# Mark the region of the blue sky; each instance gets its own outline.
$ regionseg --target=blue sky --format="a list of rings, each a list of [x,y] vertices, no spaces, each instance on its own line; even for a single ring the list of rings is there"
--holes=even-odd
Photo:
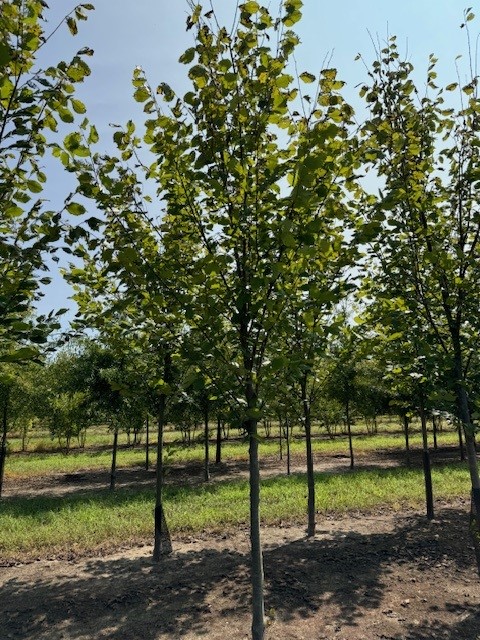
[[[131,71],[138,65],[144,68],[152,84],[167,82],[180,94],[187,90],[186,68],[177,62],[181,53],[192,44],[193,32],[185,29],[188,6],[185,0],[93,0],[95,9],[87,22],[79,24],[79,34],[73,39],[66,28],[56,33],[43,54],[42,63],[68,59],[81,47],[88,46],[96,51],[91,62],[92,76],[79,88],[78,96],[85,102],[89,119],[96,125],[105,148],[109,148],[112,132],[109,123],[123,123],[130,118],[141,123],[143,114],[132,98]],[[439,59],[439,79],[446,84],[456,80],[455,57],[463,53],[463,59],[459,61],[461,75],[466,71],[467,44],[465,30],[459,28],[468,5],[458,0],[341,0],[326,3],[319,0],[304,0],[303,19],[295,28],[302,41],[296,55],[299,71],[318,72],[325,58],[331,55],[331,66],[337,67],[339,77],[346,81],[345,96],[354,106],[359,105],[357,86],[365,80],[366,71],[361,62],[353,60],[359,52],[368,63],[375,58],[371,37],[384,41],[388,34],[396,35],[401,53],[408,57],[419,71],[418,79],[423,80],[429,54],[434,53]],[[46,194],[54,207],[60,206],[69,189],[68,180],[52,162],[47,161],[46,169],[51,178]],[[43,312],[72,304],[67,299],[71,291],[54,273],[54,285],[48,288],[39,310]],[[49,0],[50,10],[46,15],[52,28],[76,4],[61,0]],[[230,25],[236,0],[213,0],[222,23]],[[474,42],[478,30],[477,21],[469,23]],[[277,0],[270,0],[270,7],[277,7]],[[206,11],[211,7],[208,0],[203,3]]]

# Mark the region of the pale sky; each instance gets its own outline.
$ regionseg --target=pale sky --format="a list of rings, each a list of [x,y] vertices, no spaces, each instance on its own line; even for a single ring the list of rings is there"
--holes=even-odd
[[[95,55],[90,60],[92,74],[76,94],[86,103],[88,118],[96,125],[101,137],[100,148],[108,149],[113,132],[108,123],[123,123],[129,119],[142,123],[142,111],[133,100],[131,80],[133,68],[138,65],[144,68],[152,85],[167,82],[181,95],[187,90],[186,67],[178,62],[179,55],[193,43],[193,30],[186,33],[187,1],[181,0],[91,0],[97,9],[89,14],[89,21],[79,23],[79,34],[73,39],[66,28],[56,33],[44,54],[49,62],[67,59],[85,45],[94,49]],[[388,34],[397,36],[400,52],[408,57],[419,71],[418,79],[423,80],[429,54],[434,53],[439,59],[439,78],[444,84],[457,81],[455,59],[459,53],[464,55],[458,64],[466,70],[468,48],[465,29],[460,29],[464,10],[470,6],[459,0],[341,0],[332,3],[318,0],[304,0],[303,20],[294,27],[302,40],[296,54],[298,70],[317,73],[326,57],[332,56],[330,65],[338,68],[338,76],[347,83],[344,95],[353,106],[359,106],[357,86],[365,80],[366,72],[362,63],[353,59],[360,52],[368,63],[376,57],[370,37],[384,41]],[[51,179],[45,195],[50,199],[52,206],[59,207],[68,191],[68,180],[49,160],[46,164],[46,170]],[[68,287],[56,275],[54,285],[49,287],[39,307],[40,312],[71,305]],[[51,27],[76,4],[65,0],[49,0],[50,10],[47,14]],[[229,27],[236,0],[213,0],[221,21]],[[478,29],[478,20],[469,23],[474,47]],[[210,0],[204,0],[205,12],[210,8]],[[277,7],[277,0],[270,0],[270,7]]]

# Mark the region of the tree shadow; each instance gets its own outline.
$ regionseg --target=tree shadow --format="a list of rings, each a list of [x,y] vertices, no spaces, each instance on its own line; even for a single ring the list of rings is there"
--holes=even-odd
[[[66,575],[52,582],[48,573],[34,584],[15,578],[4,584],[0,597],[0,607],[4,613],[3,631],[6,637],[56,640],[62,638],[90,637],[95,638],[107,637],[113,640],[153,640],[164,634],[180,637],[193,632],[199,635],[206,633],[209,623],[209,607],[206,597],[214,587],[218,589],[224,582],[232,580],[243,587],[243,594],[249,593],[244,563],[246,558],[237,552],[204,550],[200,552],[179,553],[163,558],[157,566],[147,556],[136,559],[94,559],[82,564],[77,576]]]
[[[328,539],[300,540],[268,552],[269,603],[284,621],[299,616],[309,616],[320,610],[323,604],[334,605],[343,625],[355,626],[358,618],[362,618],[366,611],[377,609],[383,605],[385,592],[391,589],[392,577],[400,565],[411,567],[412,575],[431,571],[432,567],[444,567],[446,572],[474,572],[474,559],[472,546],[466,545],[464,539],[468,524],[466,515],[455,509],[442,510],[441,521],[430,522],[422,516],[407,518],[399,516],[397,525],[392,533],[360,533],[353,531],[339,531]]]
[[[248,553],[228,547],[229,541],[217,542],[209,548],[193,549],[176,553],[153,565],[149,557],[92,559],[72,566],[78,570],[60,575],[53,563],[33,585],[28,578],[15,577],[4,583],[0,596],[0,610],[4,611],[3,635],[15,639],[51,640],[107,637],[113,640],[156,640],[164,635],[173,638],[207,635],[213,619],[225,621],[225,637],[234,637],[226,631],[242,620],[243,634],[249,625],[250,593],[248,565]],[[442,511],[441,521],[429,522],[424,517],[399,517],[393,530],[386,533],[343,530],[334,524],[313,540],[301,539],[283,545],[281,540],[265,548],[266,609],[281,624],[322,615],[325,607],[348,628],[358,627],[369,612],[379,612],[394,594],[400,565],[407,565],[411,576],[419,576],[431,570],[468,575],[473,579],[472,552],[462,541],[467,517],[454,508]],[[437,638],[477,640],[479,612],[473,605],[460,602],[446,594],[438,593],[438,602],[445,596],[444,607],[450,615],[445,623],[434,609],[435,597],[425,604],[424,619],[414,626],[405,620],[403,635],[382,636],[394,640],[423,640]]]

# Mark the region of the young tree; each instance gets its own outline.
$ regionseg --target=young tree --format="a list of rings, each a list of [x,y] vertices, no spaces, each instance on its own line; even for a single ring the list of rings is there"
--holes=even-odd
[[[412,77],[413,65],[400,59],[394,38],[381,52],[370,73],[371,82],[360,90],[370,105],[371,115],[363,129],[365,141],[365,162],[374,166],[384,183],[379,197],[370,199],[366,232],[375,237],[375,263],[396,282],[391,298],[408,311],[422,315],[422,326],[429,325],[437,346],[447,361],[456,397],[455,412],[464,429],[472,489],[472,519],[478,566],[480,572],[480,480],[476,456],[474,433],[467,392],[471,366],[471,354],[477,350],[480,335],[476,302],[480,292],[480,265],[477,256],[480,238],[478,123],[479,102],[476,76],[460,89],[460,109],[446,108],[444,93],[458,89],[455,83],[439,90],[436,84],[435,59],[431,57],[425,94],[418,89]],[[473,18],[472,12],[466,14],[465,25]]]
[[[302,0],[284,0],[278,20],[256,2],[240,3],[232,31],[219,26],[213,11],[204,16],[200,5],[193,2],[187,28],[195,30],[195,43],[180,59],[188,66],[192,89],[182,99],[164,82],[152,90],[140,68],[134,71],[135,98],[148,114],[143,142],[137,137],[133,123],[113,134],[124,162],[133,159],[134,166],[126,170],[121,160],[91,155],[91,162],[76,162],[82,195],[94,198],[105,209],[122,211],[121,221],[130,225],[122,251],[106,260],[110,267],[126,266],[152,288],[172,281],[176,292],[162,313],[172,313],[173,306],[181,310],[190,330],[200,332],[208,344],[210,354],[227,362],[237,381],[236,399],[249,442],[253,639],[260,640],[264,635],[263,563],[260,537],[258,431],[266,349],[275,326],[281,321],[299,286],[305,285],[304,266],[311,253],[330,252],[330,244],[323,241],[324,222],[321,211],[336,178],[352,171],[353,155],[338,167],[335,154],[344,147],[352,111],[339,94],[342,84],[333,69],[323,69],[317,86],[314,75],[303,71],[296,80],[291,74],[292,56],[299,39],[291,28],[301,17]],[[146,179],[153,179],[166,210],[160,225],[153,215],[140,216],[141,207],[125,211],[126,189],[142,191],[135,173],[143,167]],[[180,250],[173,260],[162,265],[147,251],[137,230],[149,222],[152,236],[161,236],[163,247],[190,248],[188,261]],[[89,155],[89,134],[85,129],[85,137],[68,138],[66,145],[73,157]],[[313,95],[299,96],[298,85],[315,83]],[[139,158],[144,144],[150,148],[154,161],[145,163]],[[152,300],[160,307],[164,298],[150,295]]]

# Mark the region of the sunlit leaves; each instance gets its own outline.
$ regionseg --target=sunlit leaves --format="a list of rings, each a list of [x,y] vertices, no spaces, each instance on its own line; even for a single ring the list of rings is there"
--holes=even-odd
[[[2,3],[0,22],[0,140],[0,274],[0,354],[6,351],[10,361],[23,360],[38,356],[38,350],[11,350],[18,341],[42,343],[58,323],[53,315],[35,323],[31,316],[36,302],[41,295],[41,287],[49,282],[49,278],[41,275],[47,268],[49,257],[56,259],[54,254],[61,232],[61,221],[59,212],[45,210],[41,196],[46,179],[42,166],[42,158],[49,147],[68,166],[68,156],[49,142],[46,133],[57,131],[59,122],[74,123],[75,113],[85,113],[85,107],[81,101],[73,97],[75,83],[83,80],[91,71],[83,58],[93,52],[85,47],[68,63],[64,61],[40,71],[36,65],[37,50],[49,39],[43,30],[46,3],[33,0],[22,2],[7,0]],[[63,21],[72,34],[78,33],[77,21],[86,19],[87,12],[93,9],[92,4],[76,5]],[[71,139],[72,147],[79,156],[85,151],[80,140]]]
[[[254,1],[250,1],[240,5],[239,8],[243,11],[247,13],[252,14],[256,13],[260,10],[260,6],[258,2]]]
[[[311,83],[315,82],[316,78],[314,75],[308,72],[302,72],[299,77],[302,81],[306,83]]]
[[[195,56],[196,50],[194,47],[192,47],[188,49],[180,56],[179,61],[183,64],[189,64],[193,60]]]

